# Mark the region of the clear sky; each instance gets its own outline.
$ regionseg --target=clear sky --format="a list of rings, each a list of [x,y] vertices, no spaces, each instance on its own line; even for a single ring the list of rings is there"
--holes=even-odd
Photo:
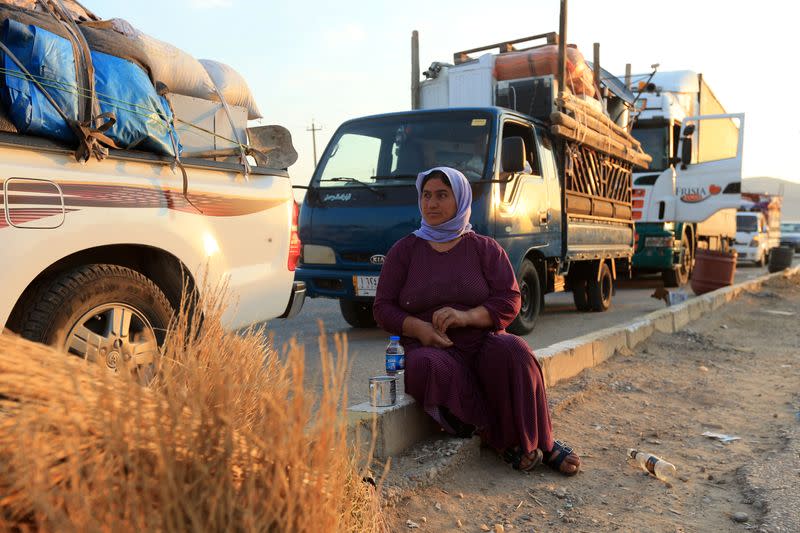
[[[232,0],[86,0],[82,3],[102,18],[125,18],[142,31],[179,47],[198,58],[214,59],[231,65],[246,77],[265,118],[264,124],[281,124],[290,130],[300,158],[290,171],[296,184],[307,183],[313,170],[311,134],[307,130],[313,120],[324,129],[317,133],[317,150],[320,154],[333,132],[344,119],[410,108],[410,36],[413,29],[419,30],[422,71],[433,61],[451,61],[455,51],[558,29],[559,0],[501,1],[406,0],[398,2],[342,0],[334,1],[311,0],[291,2]],[[601,65],[610,72],[623,73],[626,62],[632,64],[634,73],[648,71],[651,64],[660,63],[660,70],[693,70],[701,72],[728,112],[746,112],[744,175],[777,177],[799,182],[800,106],[792,104],[800,91],[800,73],[797,61],[799,24],[791,2],[768,0],[756,2],[733,0],[610,0],[570,0],[568,38],[591,60],[593,42],[601,42]]]

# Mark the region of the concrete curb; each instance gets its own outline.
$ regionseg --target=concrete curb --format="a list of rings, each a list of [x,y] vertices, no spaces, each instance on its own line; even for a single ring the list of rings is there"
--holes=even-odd
[[[721,307],[744,293],[760,289],[766,281],[779,277],[792,277],[800,274],[800,267],[794,267],[783,271],[763,276],[701,295],[681,303],[649,314],[630,322],[557,343],[537,351],[536,355],[542,367],[546,385],[550,387],[561,381],[574,377],[587,368],[597,366],[611,357],[618,351],[632,350],[655,332],[674,333],[700,317]],[[375,421],[375,457],[382,458],[396,456],[415,443],[436,433],[440,429],[411,397],[401,394],[396,405],[386,408],[375,408],[366,403],[353,406],[348,409],[351,438],[359,437],[359,441],[369,443],[372,437],[373,417],[377,417]]]

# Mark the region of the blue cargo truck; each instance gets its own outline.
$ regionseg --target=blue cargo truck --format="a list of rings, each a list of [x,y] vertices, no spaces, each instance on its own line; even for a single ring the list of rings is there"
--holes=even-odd
[[[545,293],[571,290],[578,310],[604,311],[610,306],[616,277],[629,274],[634,235],[631,213],[631,173],[634,163],[647,166],[644,153],[602,153],[599,146],[577,141],[584,136],[569,119],[570,109],[583,105],[577,97],[559,91],[553,75],[519,80],[516,93],[530,97],[509,99],[508,85],[494,84],[488,105],[457,107],[438,101],[432,108],[357,118],[341,125],[330,140],[314,173],[300,209],[299,230],[303,247],[295,278],[306,283],[308,297],[338,298],[344,319],[354,327],[373,327],[372,306],[381,266],[389,247],[421,225],[414,180],[419,172],[440,165],[460,169],[472,183],[473,201],[471,222],[475,231],[495,238],[507,252],[516,273],[522,295],[522,309],[509,330],[522,335],[531,331],[543,306]],[[423,81],[421,108],[432,93],[424,90],[427,83],[439,92],[442,79]],[[483,57],[477,66],[491,70],[491,61]],[[448,67],[452,83],[460,66]],[[537,110],[537,117],[513,109]],[[476,62],[466,60],[463,68],[473,69]],[[475,87],[458,86],[462,95]],[[479,101],[485,91],[473,90]]]

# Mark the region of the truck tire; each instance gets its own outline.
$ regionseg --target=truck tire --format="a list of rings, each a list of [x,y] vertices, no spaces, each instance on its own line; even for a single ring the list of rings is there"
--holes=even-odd
[[[373,314],[373,306],[372,302],[365,302],[340,299],[339,301],[341,313],[348,324],[356,328],[373,328],[377,326]]]
[[[666,288],[675,288],[685,285],[689,280],[691,274],[693,263],[693,255],[691,251],[690,242],[688,236],[684,233],[681,239],[681,247],[685,251],[680,264],[674,266],[673,269],[662,271],[662,279]]]
[[[608,264],[604,262],[601,266],[599,280],[593,274],[588,280],[588,284],[587,291],[589,303],[592,311],[599,312],[606,311],[610,306],[613,293],[613,279]]]
[[[768,270],[771,273],[778,272],[790,267],[793,259],[793,247],[780,246],[772,249],[770,255]]]
[[[522,263],[519,273],[519,287],[521,295],[521,305],[520,312],[507,329],[511,333],[518,335],[524,335],[530,333],[534,329],[537,320],[542,308],[543,297],[543,293],[537,269],[531,260],[525,259]]]
[[[588,282],[585,276],[581,274],[573,277],[570,282],[574,303],[578,311],[585,312],[591,311],[591,305],[589,304],[588,289]]]
[[[90,264],[65,272],[39,289],[26,305],[22,315],[21,335],[30,340],[47,344],[76,356],[101,363],[114,372],[127,368],[137,379],[146,383],[154,377],[159,350],[164,341],[174,310],[168,299],[157,285],[140,273],[122,266],[107,264]]]
[[[769,259],[767,251],[764,251],[759,258],[755,261],[756,266],[762,268],[768,264],[769,260]]]

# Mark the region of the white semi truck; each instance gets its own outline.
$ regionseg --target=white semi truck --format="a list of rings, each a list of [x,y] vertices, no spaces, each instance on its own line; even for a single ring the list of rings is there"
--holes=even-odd
[[[633,212],[636,223],[637,240],[633,266],[637,272],[660,272],[666,285],[673,287],[685,284],[691,275],[697,248],[705,248],[727,250],[734,242],[736,231],[736,211],[740,204],[744,114],[727,114],[701,74],[690,71],[673,71],[631,76],[630,83],[632,90],[638,94],[636,105],[638,113],[633,124],[632,134],[653,159],[649,169],[636,171],[633,176]]]

